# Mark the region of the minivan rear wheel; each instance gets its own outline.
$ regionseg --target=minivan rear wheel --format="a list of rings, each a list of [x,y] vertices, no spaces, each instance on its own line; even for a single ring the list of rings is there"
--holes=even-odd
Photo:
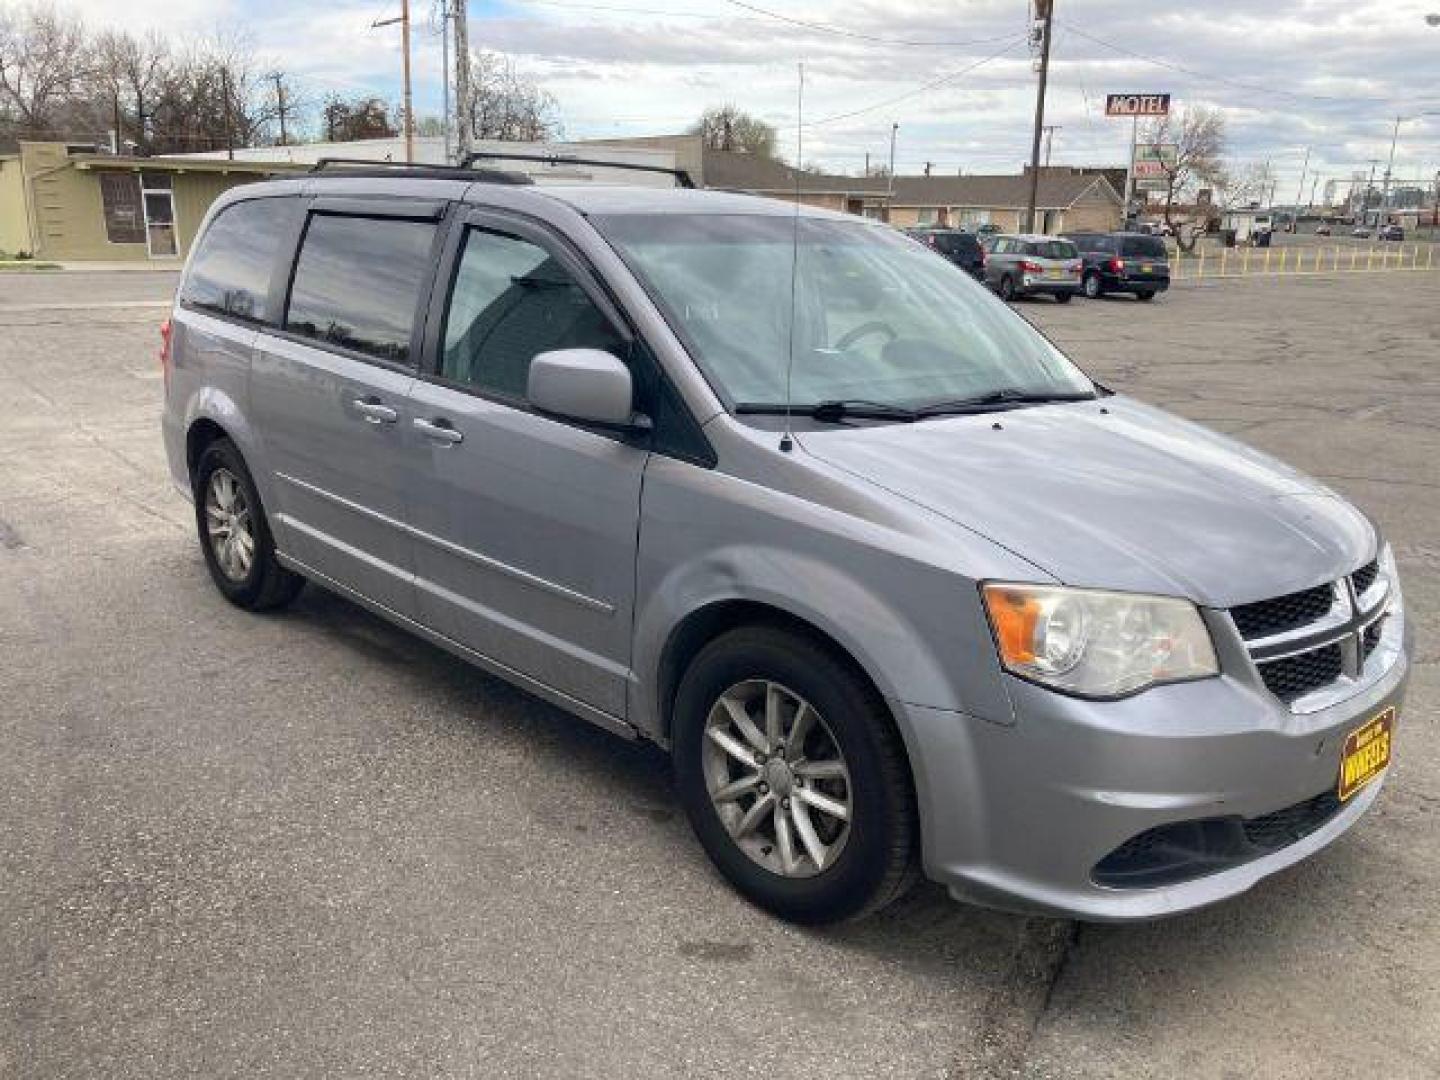
[[[264,610],[283,606],[291,602],[304,586],[304,578],[279,565],[263,506],[241,454],[229,439],[221,438],[209,444],[202,453],[193,473],[193,492],[199,538],[209,572],[217,588],[230,602],[248,610]]]
[[[1013,278],[1009,275],[1005,275],[1000,279],[998,293],[1001,299],[1008,302],[1012,301],[1015,297],[1016,293]]]
[[[914,796],[904,749],[884,702],[848,664],[808,637],[777,627],[753,626],[730,631],[706,646],[691,664],[678,689],[674,710],[673,749],[679,794],[695,832],[715,865],[735,888],[754,903],[786,919],[811,925],[857,918],[879,909],[903,894],[916,877],[917,826]]]

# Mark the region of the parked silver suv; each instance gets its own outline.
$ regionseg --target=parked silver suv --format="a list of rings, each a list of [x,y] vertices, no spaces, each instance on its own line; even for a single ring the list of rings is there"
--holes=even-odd
[[[740,892],[783,917],[810,923],[859,916],[895,898],[921,869],[958,898],[1113,921],[1165,915],[1225,898],[1326,845],[1354,824],[1379,794],[1410,661],[1395,561],[1370,521],[1325,487],[1242,445],[1099,386],[965,273],[881,224],[762,199],[679,189],[528,186],[465,171],[336,171],[233,190],[211,210],[183,278],[166,336],[164,435],[173,476],[194,501],[201,547],[218,590],[245,609],[282,606],[310,580],[606,729],[671,749],[679,794],[705,851]]]

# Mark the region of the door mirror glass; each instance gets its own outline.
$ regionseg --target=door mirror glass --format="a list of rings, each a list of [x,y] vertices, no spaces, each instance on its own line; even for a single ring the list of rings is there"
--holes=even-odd
[[[608,351],[590,348],[574,348],[542,352],[533,358],[528,371],[527,401],[539,411],[578,421],[615,426],[633,426],[638,422],[633,412],[633,382],[628,366]]]

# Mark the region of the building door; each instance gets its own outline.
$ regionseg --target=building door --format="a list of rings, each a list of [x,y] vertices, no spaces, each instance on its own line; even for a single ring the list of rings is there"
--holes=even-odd
[[[169,174],[142,172],[141,178],[147,252],[151,258],[173,257],[178,255],[178,246],[172,185],[173,179]]]

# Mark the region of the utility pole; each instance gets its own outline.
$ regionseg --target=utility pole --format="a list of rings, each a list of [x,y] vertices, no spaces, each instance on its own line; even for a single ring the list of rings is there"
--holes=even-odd
[[[1310,147],[1307,146],[1301,172],[1295,207],[1294,223],[1295,227],[1294,231],[1298,232],[1298,224],[1300,201],[1303,196],[1304,190],[1304,183],[1308,169],[1308,161],[1310,154]]]
[[[1034,0],[1036,13],[1043,21],[1042,32],[1042,47],[1038,83],[1032,144],[1030,182],[1026,210],[1025,231],[1034,232],[1039,189],[1040,159],[1040,149],[1044,125],[1045,98],[1047,85],[1051,43],[1054,0]]]
[[[455,0],[456,70],[457,146],[457,157],[462,164],[471,152],[473,133],[473,95],[471,86],[470,51],[468,28],[468,0]]]
[[[1044,128],[1046,138],[1045,145],[1045,159],[1044,163],[1047,168],[1051,165],[1051,156],[1053,145],[1054,132],[1062,129],[1062,125],[1045,125]]]
[[[886,220],[889,220],[895,192],[895,166],[896,140],[898,132],[898,122],[893,122],[891,133],[889,159],[888,189],[886,211]]]
[[[865,155],[864,176],[868,178],[871,174],[871,155],[869,151],[865,151]]]
[[[400,23],[402,34],[403,102],[403,128],[405,143],[405,161],[410,164],[414,159],[414,126],[411,69],[411,24],[409,0],[401,0],[401,16],[372,22],[372,28],[380,28]]]
[[[233,160],[235,147],[234,143],[229,72],[227,68],[222,65],[220,73],[222,91],[224,139],[226,146],[228,159]]]
[[[1385,216],[1389,199],[1389,192],[1391,181],[1399,127],[1402,121],[1402,117],[1396,116],[1392,133],[1392,140],[1387,167],[1384,174],[1380,209],[1377,218],[1377,225],[1382,223],[1380,219]]]
[[[1379,162],[1379,159],[1369,159],[1370,167],[1370,173],[1362,199],[1361,225],[1369,225],[1369,200],[1374,189],[1374,175]]]
[[[453,160],[451,153],[451,132],[450,83],[451,73],[449,47],[449,35],[451,14],[449,0],[441,0],[440,7],[442,46],[442,119],[443,155],[445,164],[451,164]]]
[[[286,92],[283,81],[283,72],[275,71],[268,77],[275,83],[277,104],[276,108],[280,131],[280,146],[288,145],[287,116],[288,108],[286,98]]]

